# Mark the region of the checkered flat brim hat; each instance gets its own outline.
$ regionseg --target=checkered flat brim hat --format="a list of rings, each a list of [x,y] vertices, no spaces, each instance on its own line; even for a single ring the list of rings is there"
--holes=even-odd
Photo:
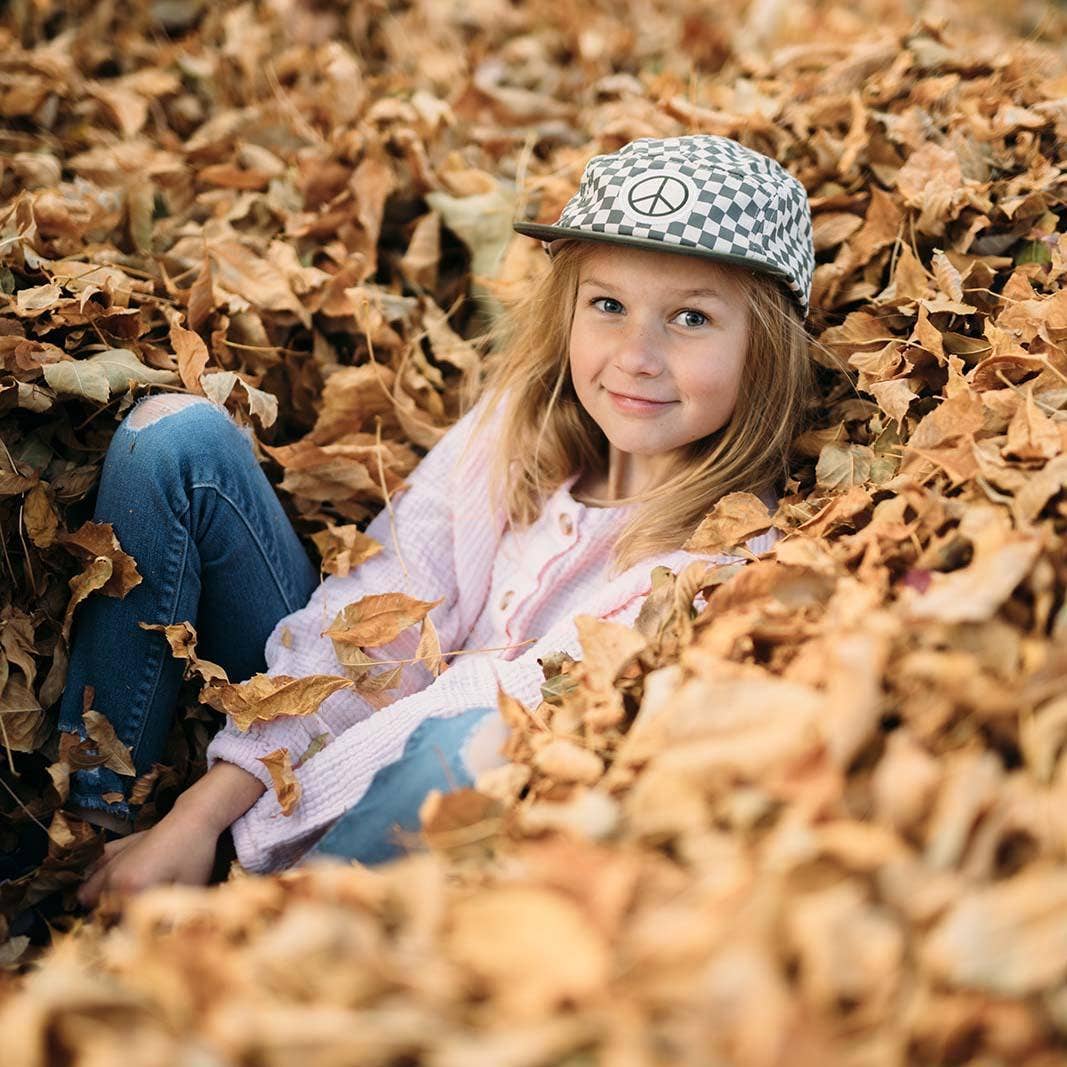
[[[518,221],[513,228],[521,234],[540,239],[551,256],[554,242],[569,239],[594,240],[695,255],[768,273],[780,279],[806,318],[815,263],[810,206],[804,186],[776,161],[729,138],[715,135],[691,135],[663,139],[639,138],[612,154],[595,156],[587,163],[578,190],[552,226]]]

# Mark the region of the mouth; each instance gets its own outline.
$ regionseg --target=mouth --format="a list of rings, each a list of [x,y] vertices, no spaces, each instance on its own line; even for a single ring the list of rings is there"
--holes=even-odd
[[[617,393],[605,389],[615,409],[624,414],[637,417],[656,416],[672,406],[677,401],[658,401]]]
[[[626,401],[651,405],[664,406],[675,402],[674,401],[660,400],[616,392],[611,390],[606,390],[613,398]]]

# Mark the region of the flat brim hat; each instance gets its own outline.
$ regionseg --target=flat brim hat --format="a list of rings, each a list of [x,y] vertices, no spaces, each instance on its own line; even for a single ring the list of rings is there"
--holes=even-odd
[[[804,186],[775,160],[722,136],[702,134],[660,139],[639,138],[614,153],[592,157],[585,167],[577,193],[568,201],[554,225],[517,222],[512,227],[520,234],[540,239],[551,257],[555,243],[573,239],[598,241],[698,256],[766,273],[780,279],[804,318],[808,311],[814,267],[814,250],[810,207]]]

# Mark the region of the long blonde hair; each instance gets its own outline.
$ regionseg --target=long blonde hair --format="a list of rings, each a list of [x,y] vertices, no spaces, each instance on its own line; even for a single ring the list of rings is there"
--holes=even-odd
[[[749,344],[733,414],[723,428],[678,450],[664,480],[652,490],[603,503],[613,505],[643,502],[620,533],[612,553],[613,575],[622,572],[645,558],[680,548],[719,498],[733,491],[757,492],[773,486],[787,471],[787,452],[814,386],[808,336],[795,306],[780,283],[765,274],[724,264],[741,285],[749,310]],[[535,521],[546,499],[569,477],[578,472],[607,472],[608,440],[578,400],[569,371],[569,342],[581,265],[596,246],[587,241],[568,241],[552,258],[548,267],[511,306],[486,336],[492,348],[480,397],[486,404],[473,428],[472,441],[485,430],[490,419],[500,416],[496,450],[490,472],[491,505],[504,508],[508,522],[519,529]]]

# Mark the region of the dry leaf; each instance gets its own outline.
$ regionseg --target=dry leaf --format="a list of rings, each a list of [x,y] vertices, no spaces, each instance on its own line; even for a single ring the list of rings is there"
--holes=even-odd
[[[258,759],[267,767],[270,774],[281,811],[284,816],[290,816],[301,798],[302,788],[294,773],[289,750],[285,748],[280,748]]]
[[[322,632],[337,645],[353,645],[361,648],[382,646],[392,641],[404,630],[427,617],[429,611],[443,601],[443,597],[431,602],[418,600],[401,593],[370,594],[353,603],[345,606],[328,629]]]
[[[239,730],[246,731],[255,722],[268,722],[282,715],[304,716],[315,713],[323,701],[333,694],[353,685],[349,679],[325,675],[312,675],[296,678],[284,675],[256,674],[243,683],[209,683],[201,690],[200,701],[229,716]]]
[[[131,749],[118,739],[113,726],[106,716],[96,710],[86,710],[83,714],[83,719],[90,737],[104,757],[104,765],[119,774],[135,776],[137,772],[132,761]]]

